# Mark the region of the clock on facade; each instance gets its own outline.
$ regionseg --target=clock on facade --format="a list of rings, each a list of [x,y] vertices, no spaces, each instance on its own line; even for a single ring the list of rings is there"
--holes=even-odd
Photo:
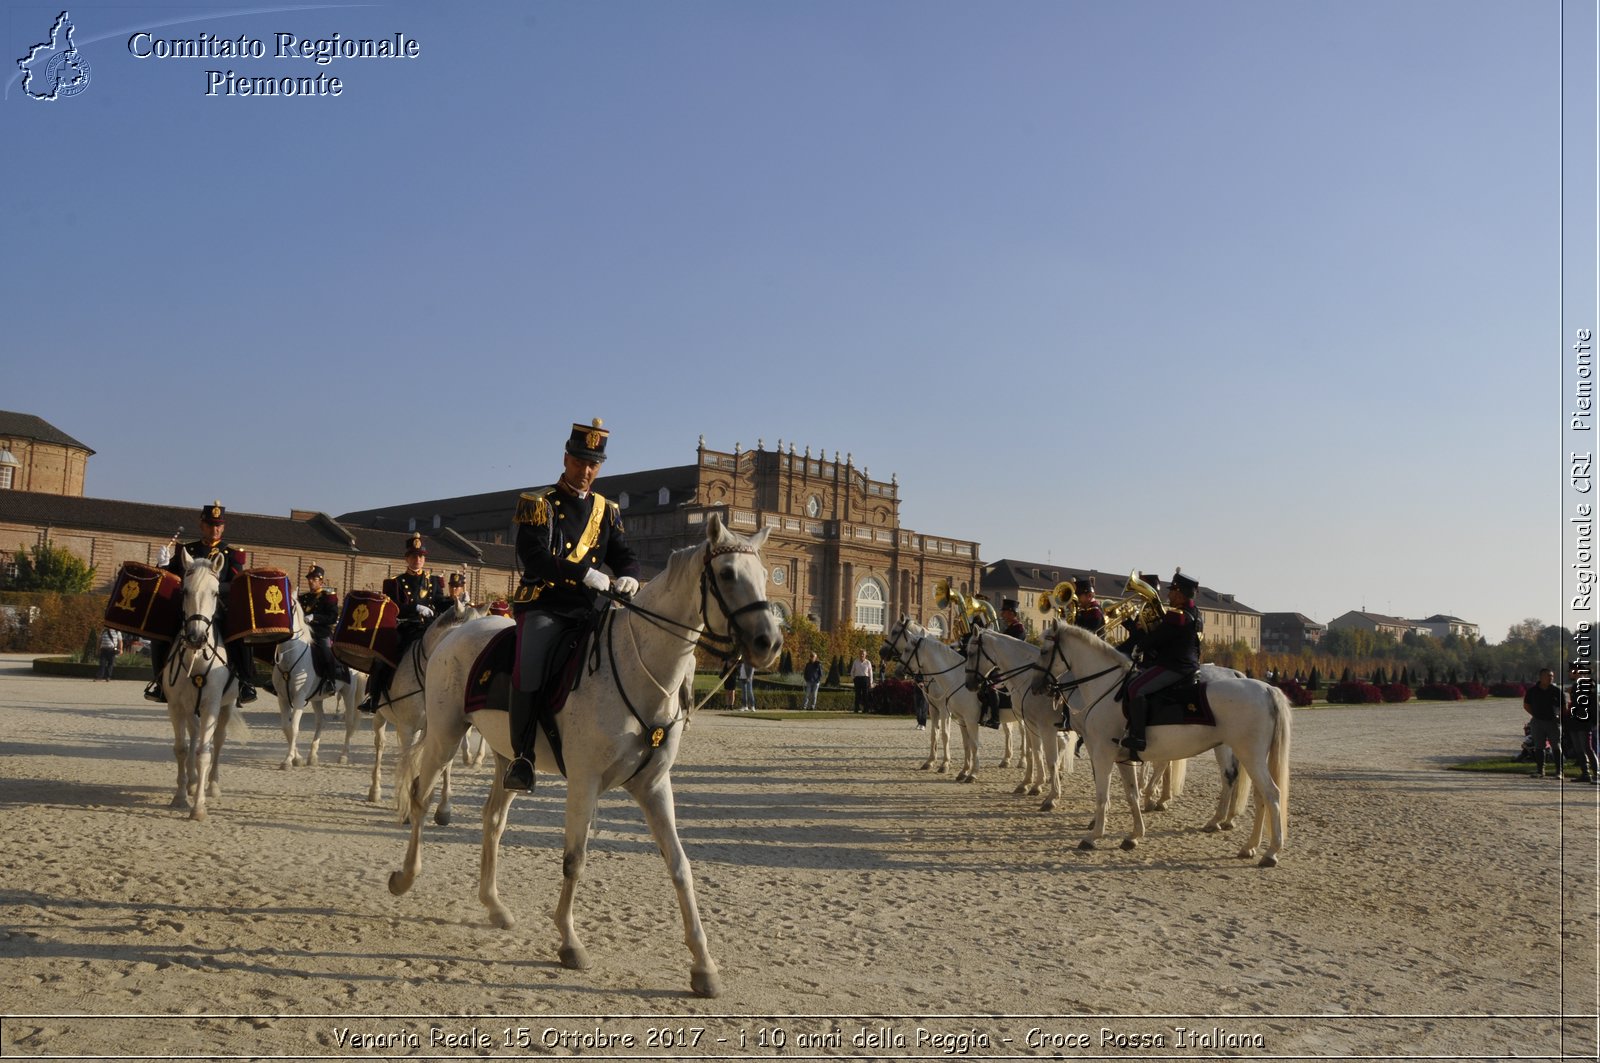
[[[806,514],[812,518],[818,517],[821,507],[820,501],[817,496],[813,495],[807,498],[805,508]]]
[[[772,568],[771,575],[772,582],[777,585],[783,585],[786,580],[786,566],[779,565]]]

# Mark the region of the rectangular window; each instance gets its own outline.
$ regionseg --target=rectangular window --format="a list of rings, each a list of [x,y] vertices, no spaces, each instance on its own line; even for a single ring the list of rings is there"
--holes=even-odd
[[[9,490],[12,488],[14,472],[14,467],[7,465],[0,465],[0,490]]]

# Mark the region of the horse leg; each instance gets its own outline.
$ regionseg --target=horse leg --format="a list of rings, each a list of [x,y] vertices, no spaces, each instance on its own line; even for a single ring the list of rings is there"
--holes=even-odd
[[[1046,784],[1046,796],[1040,807],[1041,812],[1052,812],[1061,796],[1060,764],[1061,746],[1057,733],[1048,719],[1039,733],[1039,744],[1043,749],[1043,767]]]
[[[453,813],[452,798],[452,782],[453,756],[442,764],[441,796],[439,804],[435,811],[434,821],[437,825],[442,826],[448,825],[451,821]]]
[[[938,716],[934,728],[933,746],[938,752],[937,760],[938,764],[937,771],[944,774],[948,769],[950,758],[951,721],[950,716],[947,712]]]
[[[675,810],[670,777],[663,773],[658,780],[641,792],[630,790],[643,811],[648,825],[663,857],[677,894],[685,930],[685,942],[692,954],[691,973],[691,989],[698,997],[718,997],[721,992],[720,974],[710,953],[699,915],[690,863],[680,841],[675,822]]]
[[[1094,773],[1095,791],[1095,814],[1088,828],[1089,833],[1080,841],[1078,848],[1082,850],[1092,850],[1096,848],[1096,842],[1104,836],[1109,804],[1110,775],[1113,768],[1114,749],[1103,748],[1099,742],[1091,748],[1091,762]]]
[[[1240,756],[1240,762],[1255,789],[1255,817],[1249,842],[1236,854],[1241,858],[1253,858],[1261,847],[1263,836],[1270,830],[1270,839],[1257,866],[1272,867],[1277,865],[1279,853],[1283,847],[1284,831],[1283,803],[1279,785],[1269,768],[1268,758],[1264,749]]]
[[[189,818],[194,821],[200,821],[207,818],[206,802],[208,785],[215,756],[213,746],[216,738],[218,709],[204,710],[197,724],[198,732],[192,745],[195,757],[192,775],[196,785],[194,802]],[[206,695],[203,689],[200,695]]]
[[[420,845],[423,820],[441,769],[453,757],[455,741],[438,736],[437,741],[431,733],[408,751],[396,784],[397,798],[405,800],[409,807],[410,836],[402,868],[392,873],[389,880],[389,891],[398,896],[409,890],[420,870]]]
[[[176,766],[176,791],[169,807],[177,809],[186,809],[190,807],[188,795],[188,774],[190,754],[189,731],[186,719],[186,714],[172,704],[172,692],[168,690],[169,706],[169,716],[174,735],[172,747]]]
[[[372,720],[374,736],[374,762],[367,800],[370,803],[382,802],[381,763],[386,741],[385,722],[381,716],[373,715]],[[353,717],[359,714],[347,706],[347,711]]]
[[[344,717],[345,731],[344,741],[337,761],[340,765],[351,763],[351,748],[354,736],[359,726],[358,714],[348,696],[351,684],[340,682],[336,687],[335,698]]]
[[[323,702],[319,700],[308,704],[314,709],[314,728],[307,760],[308,766],[315,767],[319,765],[319,753],[321,738],[324,722]]]
[[[586,844],[598,795],[598,781],[591,777],[580,779],[574,775],[568,778],[563,856],[563,881],[554,917],[560,939],[558,958],[563,967],[582,971],[590,966],[589,957],[576,932],[572,916],[575,894],[586,860]]]
[[[511,929],[516,923],[511,911],[500,901],[497,888],[497,872],[499,844],[508,819],[508,811],[515,793],[503,787],[504,773],[510,762],[496,753],[493,785],[483,808],[483,828],[480,864],[479,899],[488,910],[491,923],[499,929]]]
[[[1013,740],[1014,728],[1010,722],[1002,721],[1000,728],[1004,741],[1002,757],[998,764],[998,768],[1005,768],[1011,765],[1013,753]],[[1020,789],[1014,792],[1021,793]]]

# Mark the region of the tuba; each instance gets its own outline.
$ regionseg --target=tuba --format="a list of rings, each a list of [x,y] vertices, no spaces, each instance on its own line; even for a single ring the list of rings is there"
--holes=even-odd
[[[1049,592],[1040,592],[1036,603],[1038,611],[1045,616],[1054,615],[1070,624],[1075,622],[1078,609],[1078,605],[1075,586],[1072,581],[1061,581]]]
[[[954,606],[955,614],[952,634],[959,638],[964,638],[968,632],[968,624],[967,619],[971,614],[973,604],[971,599],[952,587],[950,579],[944,576],[936,582],[934,590],[934,603],[936,608],[943,609]]]
[[[1159,593],[1139,577],[1137,570],[1131,573],[1125,588],[1128,593],[1138,597],[1128,599],[1138,605],[1137,616],[1140,627],[1146,631],[1150,631],[1160,624],[1166,611],[1166,607]]]

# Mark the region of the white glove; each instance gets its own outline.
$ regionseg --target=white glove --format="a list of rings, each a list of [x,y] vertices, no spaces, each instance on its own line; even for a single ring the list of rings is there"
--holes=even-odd
[[[162,547],[158,555],[158,562],[157,567],[164,568],[170,563],[173,557],[173,552],[170,544]]]
[[[598,591],[610,591],[612,579],[598,569],[591,567],[585,571],[582,581],[585,586]]]
[[[434,611],[431,607],[419,604],[416,608],[416,615],[423,619],[430,619],[435,615]]]
[[[629,576],[620,576],[613,581],[613,588],[619,595],[630,597],[636,593],[640,585],[636,578]]]

